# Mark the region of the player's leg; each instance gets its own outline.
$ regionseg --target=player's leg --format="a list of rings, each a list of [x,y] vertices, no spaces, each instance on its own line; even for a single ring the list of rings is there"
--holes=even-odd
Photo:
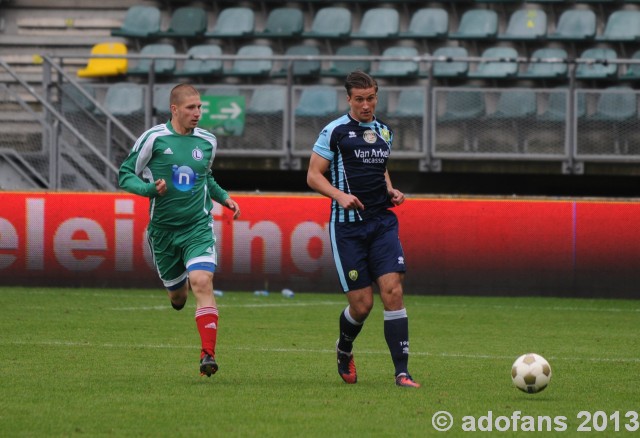
[[[186,303],[188,297],[189,283],[187,278],[185,280],[178,284],[167,289],[168,296],[171,304],[174,309],[179,311],[183,309]]]
[[[357,382],[357,375],[352,351],[353,343],[363,327],[364,323],[370,312],[373,305],[373,297],[372,282],[367,270],[366,257],[365,232],[360,224],[331,224],[330,229],[330,235],[334,260],[342,288],[346,294],[349,304],[339,315],[339,336],[336,345],[338,372],[344,382],[352,384]]]
[[[347,294],[349,305],[340,313],[339,324],[340,333],[336,346],[338,372],[345,383],[352,384],[357,383],[357,374],[353,352],[353,343],[363,327],[365,321],[370,312],[373,305],[373,291],[370,286],[366,288],[350,291]]]
[[[181,310],[185,305],[187,300],[189,287],[187,273],[177,247],[174,244],[174,233],[167,231],[149,229],[147,235],[147,242],[149,246],[157,272],[165,287],[172,306],[175,310]]]
[[[200,370],[203,375],[209,376],[218,370],[218,366],[215,360],[215,349],[217,340],[218,318],[218,311],[213,292],[213,279],[217,261],[215,246],[215,237],[213,231],[213,224],[212,219],[208,225],[196,227],[181,233],[178,240],[179,246],[183,248],[186,269],[188,273],[189,283],[196,302],[195,322],[201,339]]]
[[[201,340],[200,370],[203,375],[211,376],[218,370],[218,366],[215,360],[215,349],[217,340],[218,318],[218,311],[213,292],[213,272],[215,265],[211,263],[207,265],[200,265],[195,269],[189,269],[189,280],[196,302],[196,311],[195,316],[196,324]]]
[[[381,300],[384,308],[384,334],[391,356],[394,365],[396,382],[397,386],[419,387],[420,385],[413,381],[408,371],[409,345],[409,336],[408,319],[403,297],[403,281],[405,268],[403,251],[398,236],[398,223],[394,213],[389,214],[384,216],[381,221],[373,244],[371,248],[371,269],[376,277],[376,282],[379,288]]]

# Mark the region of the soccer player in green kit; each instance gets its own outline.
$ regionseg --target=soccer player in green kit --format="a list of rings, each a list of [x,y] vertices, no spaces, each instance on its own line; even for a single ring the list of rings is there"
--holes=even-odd
[[[148,225],[148,241],[159,276],[167,290],[171,304],[177,311],[185,307],[190,287],[196,300],[195,320],[201,340],[200,375],[212,376],[218,369],[215,354],[218,320],[218,312],[213,292],[213,279],[217,261],[212,212],[213,204],[212,199],[232,210],[234,220],[240,216],[240,207],[216,182],[212,176],[211,169],[217,146],[216,136],[196,126],[202,115],[202,103],[198,91],[190,84],[180,84],[172,89],[170,96],[171,119],[167,123],[155,126],[141,135],[120,167],[119,184],[122,189],[132,193],[150,198],[150,221]]]

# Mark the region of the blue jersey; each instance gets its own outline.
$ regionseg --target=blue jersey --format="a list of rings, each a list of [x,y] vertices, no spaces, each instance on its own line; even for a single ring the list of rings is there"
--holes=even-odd
[[[392,207],[385,178],[386,165],[392,147],[393,133],[387,125],[377,119],[367,123],[359,122],[347,114],[329,123],[321,132],[313,148],[313,152],[330,161],[331,182],[333,186],[346,193],[356,196],[364,206],[364,210],[344,209],[333,199],[331,210],[331,222],[356,222],[374,216],[381,211]]]

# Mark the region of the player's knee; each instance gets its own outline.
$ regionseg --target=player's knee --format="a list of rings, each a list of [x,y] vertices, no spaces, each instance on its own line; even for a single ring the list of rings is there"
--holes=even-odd
[[[350,304],[351,311],[352,315],[356,321],[361,322],[365,321],[369,315],[373,307],[373,302],[364,301],[366,302],[359,302],[354,304]]]
[[[399,284],[394,286],[387,289],[381,291],[381,298],[387,310],[398,310],[404,308],[403,299],[403,287]]]
[[[194,273],[190,273],[189,280],[192,290],[197,293],[197,292],[210,289],[212,288],[213,280],[213,274],[208,272],[200,271],[196,274]]]

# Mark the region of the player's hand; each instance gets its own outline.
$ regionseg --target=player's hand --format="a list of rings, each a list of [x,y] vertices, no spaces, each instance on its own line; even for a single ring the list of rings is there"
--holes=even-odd
[[[353,209],[364,210],[365,207],[357,197],[353,195],[345,193],[343,193],[335,199],[339,204],[339,205],[345,209]]]
[[[155,187],[157,192],[159,196],[163,196],[165,195],[167,191],[167,187],[166,182],[164,179],[159,179],[155,181]]]
[[[400,191],[396,189],[390,189],[389,192],[391,202],[396,206],[397,206],[403,203],[405,199],[405,195]]]
[[[233,215],[233,220],[237,219],[240,215],[240,208],[238,204],[233,199],[229,198],[228,197],[225,201],[225,205],[231,210],[234,212]]]

